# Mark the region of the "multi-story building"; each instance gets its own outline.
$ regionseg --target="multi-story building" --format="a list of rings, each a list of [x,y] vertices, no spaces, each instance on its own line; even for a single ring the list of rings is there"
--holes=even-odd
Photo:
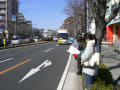
[[[11,32],[12,33],[14,29],[13,29],[15,25],[13,24],[14,22],[12,20],[12,16],[15,15],[16,16],[18,12],[18,7],[19,3],[18,0],[0,0],[0,37],[3,37],[8,38],[9,37],[8,34],[9,36]]]
[[[18,13],[17,16],[17,27],[16,34],[19,35],[28,36],[32,36],[32,21],[25,20],[25,18],[23,14],[22,13]]]
[[[116,43],[117,40],[119,43],[120,39],[119,41],[120,37],[120,13],[118,13],[118,14],[106,27],[106,41]],[[106,20],[110,18],[109,17],[111,14],[112,9],[114,9],[118,7],[119,6],[120,0],[107,0],[107,4],[108,8],[106,14]]]
[[[69,36],[76,36],[76,32],[77,33],[75,29],[75,25],[73,21],[75,19],[73,17],[69,17],[64,20],[64,24],[59,28],[63,29],[67,29],[69,33]]]
[[[18,22],[24,22],[25,21],[25,17],[24,16],[22,13],[18,13],[17,18],[18,18]]]

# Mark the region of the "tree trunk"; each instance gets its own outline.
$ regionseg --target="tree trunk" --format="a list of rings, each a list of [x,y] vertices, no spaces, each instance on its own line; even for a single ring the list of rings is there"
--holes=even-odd
[[[103,20],[99,18],[95,19],[97,20],[96,23],[96,31],[95,36],[96,34],[97,43],[96,41],[97,52],[100,52],[101,54],[101,46],[102,40],[104,36],[104,30],[106,30],[106,22]]]

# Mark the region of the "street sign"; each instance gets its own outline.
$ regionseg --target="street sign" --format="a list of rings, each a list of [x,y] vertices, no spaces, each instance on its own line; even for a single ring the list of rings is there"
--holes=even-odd
[[[0,26],[1,28],[5,28],[5,25],[1,24]]]
[[[16,21],[16,15],[12,15],[12,21]]]
[[[4,21],[5,20],[0,20],[0,23],[3,23]]]
[[[2,30],[3,29],[0,29],[0,33]]]

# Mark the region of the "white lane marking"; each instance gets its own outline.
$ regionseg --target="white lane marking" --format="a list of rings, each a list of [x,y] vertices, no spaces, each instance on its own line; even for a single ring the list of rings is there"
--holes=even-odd
[[[15,58],[11,58],[1,61],[0,62],[1,63],[9,61],[14,59]]]
[[[44,51],[46,53],[52,50],[54,48],[50,48]]]
[[[41,65],[40,65],[37,67],[30,70],[19,82],[20,83],[27,79],[33,75],[40,71],[41,68],[43,68],[43,69],[47,67],[52,65],[52,62],[49,60],[44,61]]]
[[[70,54],[66,67],[63,74],[61,79],[57,88],[57,90],[63,90],[63,88],[67,74],[69,68],[72,55]]]

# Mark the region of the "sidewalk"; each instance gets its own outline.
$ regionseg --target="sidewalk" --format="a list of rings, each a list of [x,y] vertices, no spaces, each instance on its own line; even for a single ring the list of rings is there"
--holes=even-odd
[[[112,74],[114,80],[116,80],[120,75],[120,65],[117,64],[120,62],[120,55],[116,52],[114,52],[114,48],[107,45],[102,45],[102,48],[101,59],[104,64],[108,66],[107,67],[111,70],[110,71]],[[64,90],[83,90],[82,87],[82,80],[81,76],[76,74],[77,70],[77,61],[74,60],[74,57],[72,57],[69,68],[67,76],[65,82],[63,89]]]
[[[74,57],[72,57],[69,68],[67,76],[65,82],[63,89],[64,90],[82,90],[82,81],[81,76],[76,74],[77,70],[77,61],[75,61]]]
[[[116,52],[114,52],[114,48],[107,45],[103,45],[102,48],[101,59],[104,64],[107,65],[107,66],[112,74],[114,80],[116,80],[120,75],[120,65],[117,64],[120,62],[120,54],[119,54]]]

